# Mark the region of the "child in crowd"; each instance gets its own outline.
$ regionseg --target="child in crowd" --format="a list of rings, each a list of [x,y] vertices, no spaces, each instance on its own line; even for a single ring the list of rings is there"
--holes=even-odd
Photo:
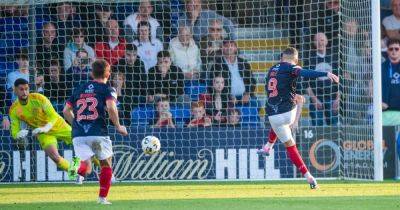
[[[201,101],[197,101],[199,102],[193,102],[191,106],[192,119],[187,125],[187,127],[207,127],[212,125],[212,121],[210,117],[206,115],[206,112],[204,103]]]

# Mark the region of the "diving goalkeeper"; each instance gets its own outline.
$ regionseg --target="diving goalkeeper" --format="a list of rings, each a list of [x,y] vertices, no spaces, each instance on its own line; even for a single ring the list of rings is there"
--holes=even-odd
[[[67,172],[70,179],[75,179],[77,173],[77,169],[79,165],[79,159],[73,157],[73,163],[71,163],[58,154],[57,144],[57,140],[61,140],[68,145],[72,145],[71,132],[71,128],[59,114],[54,109],[50,101],[44,96],[38,93],[29,93],[29,83],[24,79],[17,79],[14,83],[14,92],[18,98],[12,105],[10,109],[9,114],[11,121],[11,133],[13,138],[18,141],[27,137],[29,131],[20,127],[20,121],[25,122],[29,127],[33,128],[32,135],[37,137],[41,147],[45,152],[57,165],[60,169]]]

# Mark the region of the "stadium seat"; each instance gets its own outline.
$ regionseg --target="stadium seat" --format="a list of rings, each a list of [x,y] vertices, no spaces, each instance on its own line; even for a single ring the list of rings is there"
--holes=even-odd
[[[154,108],[150,107],[138,107],[133,110],[131,114],[132,125],[149,125],[149,121],[153,120],[155,115],[154,112]]]
[[[195,82],[189,83],[191,82],[186,82],[185,85],[184,91],[186,95],[189,95],[192,101],[198,101],[199,99],[199,95],[203,93],[206,93],[207,90],[206,85],[201,83]]]

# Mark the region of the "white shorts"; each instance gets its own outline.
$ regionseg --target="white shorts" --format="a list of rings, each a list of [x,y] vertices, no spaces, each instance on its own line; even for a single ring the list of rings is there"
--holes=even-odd
[[[112,156],[113,154],[112,147],[112,143],[109,136],[86,136],[84,137],[77,137],[73,138],[73,145],[76,156],[80,158],[83,161],[90,159],[92,156],[96,156],[99,160],[104,160]]]
[[[281,114],[270,116],[268,118],[271,125],[276,134],[280,141],[284,143],[290,140],[294,140],[292,134],[292,132],[290,126],[295,120],[297,107],[292,110]]]

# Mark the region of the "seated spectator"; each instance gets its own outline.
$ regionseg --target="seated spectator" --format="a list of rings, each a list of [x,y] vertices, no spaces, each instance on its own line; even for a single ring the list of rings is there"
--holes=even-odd
[[[57,14],[56,15],[52,17],[52,22],[56,23],[57,25],[58,42],[61,44],[65,44],[68,40],[66,39],[70,36],[72,28],[77,28],[81,27],[81,23],[80,22],[81,18],[79,16],[76,12],[76,8],[72,3],[68,2],[61,2],[63,3],[59,3],[56,7]]]
[[[216,62],[212,67],[211,72],[222,72],[222,74],[225,78],[225,80],[229,80],[230,88],[231,100],[233,104],[249,104],[251,94],[254,90],[255,86],[255,82],[252,77],[252,74],[250,64],[244,59],[238,56],[238,51],[237,46],[235,41],[231,40],[226,40],[223,42],[222,53],[223,54],[222,58],[217,58]]]
[[[236,109],[230,109],[228,112],[227,122],[226,125],[228,126],[235,127],[239,127],[240,125],[241,114],[240,110]]]
[[[76,57],[76,53],[79,49],[83,49],[87,52],[88,52],[89,57],[92,61],[93,62],[95,58],[95,54],[93,48],[86,44],[85,39],[85,34],[84,29],[78,28],[74,28],[72,32],[72,39],[68,42],[64,51],[64,69],[69,69],[72,65]]]
[[[120,72],[125,74],[126,82],[125,81],[126,88],[131,92],[130,96],[132,97],[131,102],[133,106],[137,106],[138,104],[146,102],[147,80],[147,74],[146,74],[143,61],[137,56],[138,52],[137,47],[132,44],[126,44],[126,50],[125,57],[119,60],[118,65],[115,65],[113,71],[116,72]]]
[[[171,40],[169,50],[173,64],[181,69],[185,75],[185,79],[190,80],[199,79],[199,73],[201,69],[201,63],[200,52],[198,47],[194,41],[190,28],[186,26],[180,26],[179,29],[178,37]]]
[[[329,78],[322,77],[320,78],[308,80],[308,86],[307,91],[311,101],[309,108],[313,126],[323,126],[325,121],[327,125],[336,125],[338,120],[337,117],[340,98],[337,86],[333,84]],[[326,72],[337,73],[338,63],[338,58],[333,55],[330,49],[327,48],[328,44],[328,39],[324,33],[317,33],[314,37],[314,48],[312,48],[308,57],[304,61],[304,68]]]
[[[118,24],[119,23],[115,20],[112,19],[107,22],[106,27],[107,25],[107,29],[108,41],[98,42],[95,44],[95,48],[96,58],[103,59],[104,59],[112,66],[116,64],[117,64],[118,60],[124,57],[125,55],[125,48],[126,43],[124,38],[120,37],[120,33]]]
[[[204,103],[206,108],[206,112],[208,115],[213,117],[213,124],[219,124],[226,123],[227,111],[229,104],[229,91],[226,85],[225,84],[225,80],[221,73],[217,75],[213,77],[213,84],[212,88],[209,88],[209,90],[207,94],[201,94],[199,98]]]
[[[383,125],[399,125],[400,119],[400,40],[393,39],[395,40],[389,40],[388,45],[388,55],[389,59],[385,61],[382,65],[382,108],[383,112],[382,115],[383,121]]]
[[[164,127],[175,128],[175,124],[173,119],[172,114],[170,111],[170,105],[169,101],[167,97],[161,97],[158,101],[156,107],[157,114],[156,118],[152,124],[153,126],[151,127],[156,128],[160,128]]]
[[[223,38],[228,38],[236,41],[236,30],[234,25],[231,20],[222,16],[217,14],[215,11],[207,10],[202,10],[202,4],[201,0],[185,0],[185,7],[186,11],[184,13],[179,19],[179,25],[184,25],[191,26],[193,31],[194,41],[199,42],[202,36],[206,36],[208,31],[207,30],[209,26],[209,19],[217,19],[222,20],[223,26],[227,36]]]
[[[74,61],[72,66],[66,71],[66,80],[72,84],[73,86],[68,88],[77,87],[80,83],[84,82],[88,82],[91,77],[90,75],[91,67],[91,61],[88,54],[85,50],[81,49],[76,52],[76,57]]]
[[[400,0],[392,0],[391,3],[393,14],[383,19],[382,23],[385,29],[386,35],[391,39],[400,39]]]
[[[140,3],[139,7],[139,11],[135,13],[128,16],[124,21],[125,33],[128,42],[131,42],[135,39],[133,38],[138,36],[138,24],[143,21],[148,22],[150,25],[151,40],[152,38],[154,40],[158,38],[162,38],[163,34],[162,27],[161,29],[160,24],[156,19],[151,16],[153,11],[153,6],[150,0],[141,0]]]
[[[64,49],[64,46],[58,42],[59,41],[55,38],[57,37],[57,32],[55,27],[53,23],[49,22],[45,24],[44,23],[42,33],[42,37],[38,39],[36,47],[36,53],[37,67],[39,72],[44,72],[43,68],[48,68],[50,65],[50,60],[52,60],[56,59],[60,61],[62,57],[62,53]]]
[[[112,17],[112,11],[110,7],[111,6],[100,4],[102,5],[96,5],[95,8],[95,13],[93,14],[88,14],[89,17],[87,22],[88,36],[88,41],[91,45],[95,45],[95,43],[100,42],[107,42],[107,22],[112,19],[116,19]]]
[[[184,102],[184,76],[182,72],[178,67],[171,65],[172,64],[170,55],[168,51],[160,51],[157,55],[157,65],[149,70],[148,77],[148,82],[147,86],[148,90],[148,102],[153,102],[157,100],[157,98],[164,97],[168,97],[171,101],[176,102]]]
[[[208,29],[208,35],[201,37],[200,43],[200,47],[201,57],[203,65],[203,70],[207,72],[214,63],[217,56],[218,57],[222,56],[222,47],[224,38],[223,37],[223,33],[222,22],[219,20],[211,20]]]
[[[161,51],[163,50],[163,46],[160,40],[156,39],[152,39],[149,22],[144,21],[140,21],[138,25],[138,38],[132,43],[137,46],[138,50],[138,54],[145,65],[146,72],[149,72],[149,69],[153,67],[157,64],[157,54]]]
[[[29,59],[28,54],[23,53],[19,53],[16,57],[16,62],[18,65],[18,70],[12,72],[7,75],[7,82],[6,87],[8,90],[12,90],[14,85],[14,83],[17,79],[22,78],[28,81],[29,81]]]
[[[70,96],[72,91],[68,90],[68,85],[66,84],[70,82],[65,80],[65,75],[61,73],[61,67],[58,61],[59,60],[52,60],[50,64],[50,67],[46,69],[44,76],[44,95],[49,98],[50,101],[54,104],[64,104],[66,99]]]
[[[191,109],[192,118],[188,124],[187,123],[187,127],[191,128],[192,127],[208,127],[212,125],[212,119],[206,114],[205,107],[203,102],[199,101],[200,102],[192,102]]]

